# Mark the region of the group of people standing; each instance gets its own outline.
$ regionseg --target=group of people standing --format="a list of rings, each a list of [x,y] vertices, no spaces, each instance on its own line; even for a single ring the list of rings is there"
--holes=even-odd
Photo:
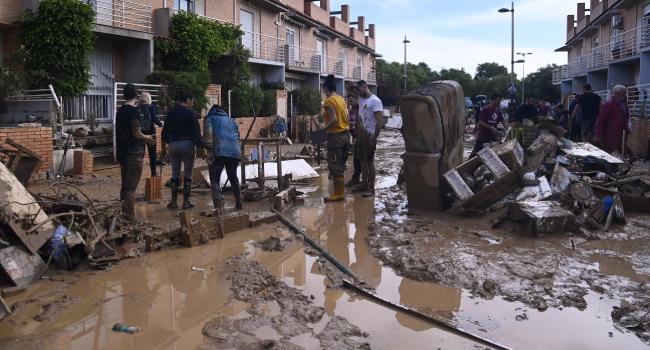
[[[192,109],[196,98],[189,92],[181,93],[168,113],[164,125],[158,119],[155,106],[146,92],[140,94],[134,84],[127,84],[123,91],[125,102],[116,113],[116,157],[120,165],[122,182],[120,196],[124,215],[131,220],[135,219],[135,192],[142,176],[145,151],[145,145],[148,149],[152,176],[157,176],[156,126],[162,126],[161,138],[167,149],[172,172],[170,181],[171,199],[167,206],[170,209],[178,209],[178,195],[182,188],[182,209],[190,209],[195,205],[190,201],[194,163],[197,153],[208,161],[213,203],[216,210],[222,210],[224,203],[221,190],[221,174],[224,169],[234,193],[236,210],[242,209],[241,190],[237,173],[237,168],[242,158],[239,127],[220,105],[213,105],[208,113],[201,132],[198,113]],[[366,82],[362,80],[352,87],[347,102],[337,91],[334,76],[330,75],[325,80],[323,87],[326,97],[323,103],[323,127],[327,132],[327,157],[330,176],[334,183],[334,189],[325,201],[340,201],[344,199],[346,185],[368,197],[374,196],[375,175],[374,158],[378,136],[383,124],[383,106],[378,97],[372,94]],[[351,180],[346,184],[344,178],[349,154],[352,148],[354,140],[354,173]]]
[[[576,96],[569,106],[570,120],[570,138],[574,141],[590,142],[610,153],[618,152],[622,154],[627,147],[626,140],[631,132],[630,115],[626,100],[627,88],[622,85],[615,85],[612,89],[611,99],[603,103],[601,97],[594,93],[590,84],[585,84],[582,89],[582,94]]]
[[[337,93],[334,76],[330,75],[325,80],[323,86],[326,98],[323,104],[323,128],[327,130],[327,153],[328,169],[333,182],[333,191],[325,200],[330,202],[343,200],[345,195],[345,187],[350,187],[356,192],[363,192],[363,196],[368,197],[374,196],[375,174],[374,159],[378,136],[383,125],[383,105],[380,99],[371,92],[366,82],[362,80],[358,81],[356,85],[351,87],[347,101]],[[353,159],[354,169],[353,176],[349,182],[345,183],[344,176],[350,151],[352,144],[350,140],[354,141]]]
[[[122,182],[120,196],[124,215],[131,220],[135,220],[135,192],[142,176],[145,146],[149,147],[151,175],[156,176],[156,135],[155,125],[162,126],[161,139],[167,146],[172,173],[170,182],[171,188],[171,199],[167,206],[171,209],[178,209],[178,194],[181,188],[182,177],[183,210],[194,207],[190,200],[192,184],[192,176],[195,158],[198,150],[208,162],[214,208],[218,210],[224,209],[220,183],[221,173],[225,166],[228,179],[233,189],[237,209],[242,209],[240,186],[235,170],[241,159],[240,137],[238,126],[219,105],[213,105],[204,121],[203,135],[200,127],[198,114],[192,108],[196,98],[189,92],[184,92],[179,95],[175,104],[168,112],[164,125],[158,119],[149,95],[145,91],[140,95],[134,84],[127,84],[123,91],[125,102],[118,110],[116,117],[116,152],[117,160],[120,165]],[[138,106],[138,95],[141,101]]]

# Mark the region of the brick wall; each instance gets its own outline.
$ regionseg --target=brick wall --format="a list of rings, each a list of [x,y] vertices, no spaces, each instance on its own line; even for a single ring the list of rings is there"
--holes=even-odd
[[[650,140],[650,120],[646,119],[632,118],[632,133],[628,141],[628,145],[631,149],[634,155],[643,158],[647,159],[649,155],[648,154],[648,144]]]
[[[274,117],[258,117],[256,120],[250,135],[249,138],[259,138],[261,130],[267,128],[271,127],[274,119]],[[244,118],[236,118],[235,120],[239,126],[240,136],[241,140],[243,141],[254,118],[250,117],[246,117]]]
[[[16,142],[30,149],[41,156],[42,162],[41,166],[38,172],[41,174],[51,168],[53,164],[53,156],[52,129],[49,127],[2,127],[0,130],[0,143],[5,148],[13,148],[5,143],[5,138],[10,138]]]
[[[205,95],[211,105],[214,104],[222,105],[221,100],[221,86],[217,84],[210,84],[206,90]]]

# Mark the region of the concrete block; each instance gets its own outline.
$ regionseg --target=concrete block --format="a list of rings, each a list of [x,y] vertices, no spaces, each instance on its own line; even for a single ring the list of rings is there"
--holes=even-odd
[[[238,212],[234,212],[236,213],[231,213],[223,215],[221,219],[224,229],[224,233],[229,233],[249,228],[251,227],[251,221],[248,213]]]
[[[269,211],[263,211],[261,212],[257,212],[250,215],[250,223],[251,227],[256,227],[260,226],[264,224],[276,222],[278,220],[278,216],[274,213]]]

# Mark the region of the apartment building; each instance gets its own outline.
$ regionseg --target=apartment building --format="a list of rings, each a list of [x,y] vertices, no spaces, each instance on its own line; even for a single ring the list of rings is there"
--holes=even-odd
[[[614,84],[624,84],[627,88],[627,101],[631,116],[632,135],[629,136],[628,144],[637,156],[646,157],[650,154],[650,107],[648,103],[650,99],[650,0],[592,0],[588,3],[577,3],[576,15],[567,15],[567,27],[566,44],[555,51],[567,52],[568,63],[556,69],[553,73],[553,83],[561,86],[562,95],[580,92],[581,87],[586,83],[591,84],[594,91],[604,99],[608,97]]]
[[[286,0],[95,0],[90,2],[96,11],[95,49],[91,57],[91,87],[85,95],[66,100],[64,104],[68,124],[83,124],[91,116],[101,123],[110,122],[113,116],[116,82],[133,82],[142,83],[147,75],[153,71],[154,36],[168,36],[171,19],[178,11],[192,12],[207,19],[240,26],[244,32],[243,43],[250,51],[255,84],[283,82],[289,91],[304,86],[319,89],[322,78],[328,74],[335,74],[342,94],[347,84],[364,78],[374,89],[376,85],[375,70],[375,24],[366,25],[365,17],[360,16],[354,21],[350,18],[351,8],[346,4],[336,11],[330,9],[329,0],[314,1]],[[17,45],[16,32],[10,25],[20,18],[22,11],[27,8],[36,9],[39,0],[2,0],[0,4],[0,58],[6,57]]]
[[[562,94],[577,93],[585,83],[590,83],[594,89],[605,95],[612,85],[619,83],[629,86],[636,86],[650,84],[650,0],[591,0],[589,4],[578,2],[576,15],[567,15],[567,29],[566,44],[555,51],[567,52],[569,63],[555,70],[553,77],[554,84],[561,85]]]

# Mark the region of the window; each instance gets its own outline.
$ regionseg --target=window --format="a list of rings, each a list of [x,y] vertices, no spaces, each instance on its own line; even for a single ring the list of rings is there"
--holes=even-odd
[[[340,74],[344,76],[348,75],[347,74],[348,58],[347,52],[347,48],[341,48],[339,52],[339,59],[341,63],[342,67],[342,71]]]
[[[299,54],[298,41],[296,30],[290,27],[286,27],[286,43],[289,48],[289,58],[291,63],[294,63],[300,60]]]
[[[319,56],[319,63],[320,67],[319,68],[321,73],[325,73],[326,71],[326,53],[325,42],[322,40],[317,39],[316,46],[317,55]]]
[[[174,0],[173,5],[173,9],[176,11],[184,11],[194,13],[198,15],[205,16],[205,0]]]
[[[256,50],[255,49],[254,40],[255,42],[254,35],[254,14],[241,8],[240,13],[240,20],[241,28],[244,33],[242,39],[243,46],[254,54]]]

